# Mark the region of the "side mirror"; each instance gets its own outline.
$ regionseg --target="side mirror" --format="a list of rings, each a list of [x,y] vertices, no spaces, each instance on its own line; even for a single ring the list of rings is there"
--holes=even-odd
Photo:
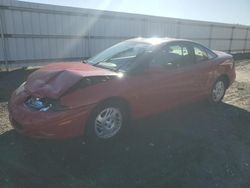
[[[150,73],[155,72],[153,73],[159,72],[157,73],[165,72],[165,68],[164,65],[158,64],[151,63],[153,64],[148,64],[148,65],[144,72],[146,73]]]
[[[145,54],[138,59],[137,61],[138,61],[135,66],[131,69],[130,73],[134,74],[141,73],[146,72],[144,71],[149,69],[149,65],[152,60],[152,56],[153,58],[152,54],[148,53],[150,54]]]
[[[175,65],[171,62],[169,62],[165,64],[162,64],[166,67],[173,67]]]

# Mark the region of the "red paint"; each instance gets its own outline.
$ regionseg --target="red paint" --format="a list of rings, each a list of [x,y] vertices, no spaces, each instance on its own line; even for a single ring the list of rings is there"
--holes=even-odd
[[[9,103],[10,120],[12,124],[17,131],[27,136],[49,138],[63,138],[79,136],[84,134],[84,128],[90,114],[97,105],[104,100],[114,97],[118,97],[126,101],[129,105],[132,119],[140,118],[166,110],[184,104],[205,98],[209,96],[213,84],[218,77],[222,75],[227,75],[231,84],[235,78],[235,70],[231,56],[220,52],[216,52],[218,57],[212,60],[184,67],[168,70],[161,67],[151,66],[142,72],[136,74],[126,75],[119,77],[117,73],[78,62],[79,63],[65,63],[53,64],[46,66],[31,74],[28,79],[25,89],[21,91],[14,92]],[[30,95],[38,97],[46,97],[54,99],[59,99],[61,104],[68,107],[68,110],[57,112],[47,112],[33,111],[24,106],[24,102]],[[63,95],[70,88],[83,78],[93,76],[114,76],[115,78],[107,81],[83,88],[78,89]]]

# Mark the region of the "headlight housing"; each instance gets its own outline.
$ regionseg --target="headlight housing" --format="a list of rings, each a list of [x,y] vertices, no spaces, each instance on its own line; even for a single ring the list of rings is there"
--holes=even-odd
[[[50,99],[46,98],[40,98],[32,96],[25,101],[25,105],[31,109],[35,111],[47,112],[48,111],[62,111],[67,109],[67,107],[62,105],[61,105],[59,100]]]

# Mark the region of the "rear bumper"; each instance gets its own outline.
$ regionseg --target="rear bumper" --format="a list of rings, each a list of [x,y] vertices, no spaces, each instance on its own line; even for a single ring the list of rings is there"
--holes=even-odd
[[[236,79],[236,75],[235,68],[232,69],[232,70],[228,72],[229,82],[229,86],[232,85],[232,84],[235,80]]]

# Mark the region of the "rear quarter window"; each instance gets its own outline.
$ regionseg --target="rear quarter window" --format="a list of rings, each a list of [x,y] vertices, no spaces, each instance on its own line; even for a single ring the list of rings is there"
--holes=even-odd
[[[206,48],[207,54],[209,59],[213,59],[217,57],[217,55],[213,52],[207,49]]]
[[[204,61],[209,59],[208,56],[208,55],[205,49],[202,48],[197,46],[194,46],[194,53],[196,61],[197,62],[199,62]]]
[[[212,59],[216,58],[218,56],[215,53],[208,49],[200,45],[196,44],[193,45],[194,50],[194,54],[196,59],[196,62],[199,62]]]

